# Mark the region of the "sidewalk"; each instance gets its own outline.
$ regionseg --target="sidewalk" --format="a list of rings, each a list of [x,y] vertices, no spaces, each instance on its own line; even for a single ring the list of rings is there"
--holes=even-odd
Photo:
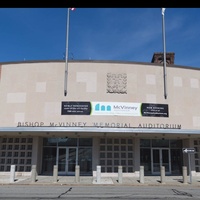
[[[52,176],[43,176],[41,175],[37,176],[35,181],[32,180],[31,177],[27,176],[16,176],[14,182],[10,181],[10,176],[5,175],[1,175],[0,178],[0,184],[3,185],[7,184],[12,185],[19,185],[17,184],[24,185],[91,185],[95,186],[102,185],[111,185],[115,186],[124,185],[129,185],[129,186],[133,185],[156,186],[168,185],[170,186],[174,185],[175,186],[188,186],[186,185],[199,186],[200,188],[200,177],[192,177],[192,183],[190,183],[190,178],[188,175],[187,179],[187,183],[183,183],[183,177],[181,176],[165,176],[164,181],[163,179],[161,183],[161,177],[159,176],[145,176],[144,179],[144,183],[140,183],[139,178],[140,177],[123,177],[121,183],[118,182],[118,177],[101,177],[101,178],[97,183],[97,181],[96,177],[90,176],[80,176],[80,180],[76,182],[75,176],[58,176],[58,178],[57,182],[54,181],[54,177]]]

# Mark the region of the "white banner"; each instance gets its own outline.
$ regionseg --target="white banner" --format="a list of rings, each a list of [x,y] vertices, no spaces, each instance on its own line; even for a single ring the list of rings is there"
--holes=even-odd
[[[134,116],[141,116],[141,103],[135,103],[117,102],[91,102],[91,107],[92,107],[91,111],[91,115],[117,115]]]

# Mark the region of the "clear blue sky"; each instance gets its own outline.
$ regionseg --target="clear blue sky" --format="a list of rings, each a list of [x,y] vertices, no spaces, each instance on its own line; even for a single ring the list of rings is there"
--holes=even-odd
[[[111,60],[138,62],[151,62],[152,57],[154,52],[163,52],[162,27],[162,21],[161,8],[76,8],[75,11],[70,11],[69,42],[69,60]],[[67,8],[0,8],[0,62],[4,62],[38,60],[62,60],[66,49],[66,34]],[[195,67],[200,67],[200,8],[166,8],[165,15],[166,52],[175,52],[175,64],[179,65]]]

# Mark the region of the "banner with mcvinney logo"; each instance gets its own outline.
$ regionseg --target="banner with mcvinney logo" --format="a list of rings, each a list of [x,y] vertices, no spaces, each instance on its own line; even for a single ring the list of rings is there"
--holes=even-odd
[[[61,114],[64,115],[109,115],[130,116],[138,116],[159,117],[167,117],[169,116],[168,111],[168,105],[166,104],[161,104],[143,103],[139,103],[119,102],[84,102],[68,101],[66,102],[62,102],[62,107]]]
[[[114,102],[91,102],[91,108],[92,106],[91,115],[117,115],[134,116],[141,116],[140,107],[141,107],[141,103],[132,103]]]

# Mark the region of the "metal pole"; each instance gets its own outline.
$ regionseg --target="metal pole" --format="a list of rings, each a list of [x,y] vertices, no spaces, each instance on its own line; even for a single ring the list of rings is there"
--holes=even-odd
[[[70,14],[69,15],[70,11],[70,10],[68,7],[67,16],[67,23],[66,38],[66,48],[65,63],[65,69],[64,84],[64,96],[68,95],[67,94],[67,82],[68,76],[67,78],[68,74],[68,45],[69,31],[69,20]]]
[[[166,70],[166,51],[165,36],[165,25],[164,14],[164,10],[162,10],[162,25],[163,39],[163,57],[164,61],[163,59],[164,69],[163,67],[164,73],[164,96],[166,100],[167,98],[167,85],[166,81],[167,77]]]
[[[192,177],[191,168],[191,164],[190,153],[188,153],[188,160],[189,166],[190,180],[190,184],[192,184]]]

